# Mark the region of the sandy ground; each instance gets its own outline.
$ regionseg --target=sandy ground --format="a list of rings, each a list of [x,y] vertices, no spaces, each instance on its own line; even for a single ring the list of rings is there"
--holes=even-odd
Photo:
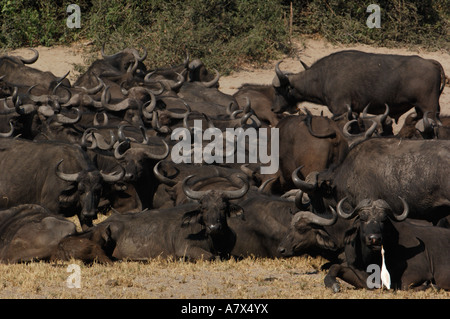
[[[310,65],[322,57],[341,50],[352,49],[368,52],[409,55],[418,55],[424,58],[435,59],[441,63],[447,76],[450,77],[450,52],[438,51],[431,52],[418,49],[374,47],[372,46],[359,44],[346,46],[342,45],[334,45],[323,40],[313,39],[298,39],[294,41],[295,50],[294,57],[282,57],[283,62],[280,66],[282,70],[292,72],[301,72],[303,68],[298,60],[299,58],[307,64]],[[40,55],[38,61],[32,65],[39,69],[52,72],[57,76],[61,76],[70,71],[68,78],[73,83],[79,75],[75,68],[75,65],[84,65],[85,60],[82,52],[88,48],[89,42],[85,43],[78,43],[70,46],[36,47]],[[264,67],[256,68],[252,66],[248,66],[227,76],[222,76],[220,80],[220,88],[224,93],[233,94],[244,83],[267,84],[271,84],[275,73],[274,68],[278,60],[268,62]],[[440,98],[441,112],[444,115],[450,115],[450,89],[448,83]],[[316,104],[306,102],[298,104],[300,108],[306,107],[314,114],[319,114],[322,110],[326,116],[330,114],[327,108]],[[28,57],[32,56],[33,52],[25,48],[11,51],[7,54],[18,55]],[[393,131],[397,131],[403,123],[403,119],[410,113],[406,113],[395,126]]]
[[[362,298],[375,299],[380,298],[395,299],[423,298],[430,299],[438,298],[449,299],[449,292],[429,290],[425,292],[404,292],[356,290],[343,283],[344,291],[340,294],[334,294],[324,288],[323,281],[326,272],[319,270],[322,261],[305,257],[299,257],[286,260],[248,260],[238,263],[233,262],[206,264],[172,263],[158,262],[147,265],[136,263],[119,263],[109,266],[81,267],[83,289],[67,289],[65,280],[69,275],[65,266],[59,267],[46,263],[35,263],[16,265],[0,265],[0,298],[121,298],[245,298],[281,298],[285,299],[312,298],[317,299],[340,298]],[[344,47],[330,44],[320,40],[308,40],[297,41],[297,55],[309,65],[318,59],[331,53],[344,49],[357,49],[362,51],[413,55],[417,54],[425,58],[435,59],[442,64],[447,75],[450,75],[450,56],[448,52],[411,51],[404,48],[391,49],[358,45]],[[41,70],[50,71],[59,77],[70,71],[69,78],[73,83],[78,76],[74,65],[84,63],[83,52],[83,43],[71,46],[37,47],[41,57],[33,66]],[[221,78],[220,85],[223,92],[233,94],[242,83],[270,84],[275,74],[274,67],[277,61],[270,61],[265,67],[257,68],[250,66]],[[302,67],[297,58],[284,57],[281,69],[293,72],[301,71]],[[441,97],[442,114],[450,114],[450,88],[446,87]],[[313,112],[328,111],[325,107],[303,102],[300,107],[306,106]],[[32,56],[32,51],[25,49],[19,49],[8,53],[28,57]]]

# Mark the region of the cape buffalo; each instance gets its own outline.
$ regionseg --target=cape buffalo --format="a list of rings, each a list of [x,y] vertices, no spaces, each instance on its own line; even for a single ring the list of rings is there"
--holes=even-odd
[[[397,121],[402,114],[414,107],[421,118],[426,111],[431,112],[431,116],[435,118],[440,110],[439,99],[445,84],[445,76],[444,71],[440,63],[434,60],[424,59],[418,56],[407,56],[369,53],[351,50],[334,53],[319,60],[302,72],[295,74],[284,74],[279,67],[279,62],[275,67],[276,75],[272,83],[277,93],[277,99],[272,111],[279,112],[284,111],[288,105],[296,105],[292,102],[307,101],[327,106],[334,115],[339,115],[345,113],[348,104],[354,112],[360,113],[370,103],[371,113],[376,114],[382,114],[387,103],[390,108],[390,116]]]
[[[402,214],[396,214],[387,202],[381,199],[374,200],[364,199],[350,212],[343,211],[342,204],[347,198],[343,198],[338,204],[337,211],[340,216],[346,219],[351,219],[356,215],[351,229],[346,232],[346,240],[347,244],[345,252],[345,263],[333,265],[324,280],[326,286],[336,291],[340,289],[335,277],[339,277],[358,288],[373,288],[368,282],[369,273],[366,268],[371,264],[377,264],[381,266],[381,250],[385,251],[385,265],[390,277],[391,286],[396,289],[423,289],[431,285],[448,290],[450,289],[450,256],[445,253],[450,247],[450,229],[433,226],[424,222],[420,222],[407,219],[409,208],[405,201],[401,198],[404,207]]]
[[[402,196],[409,206],[409,218],[424,219],[436,223],[449,214],[450,198],[450,140],[403,140],[395,138],[373,138],[363,142],[352,149],[341,164],[326,171],[310,173],[307,177],[307,182],[301,180],[293,174],[294,184],[309,195],[314,210],[320,213],[325,211],[329,205],[335,207],[338,201],[345,197],[349,197],[345,205],[349,204],[354,207],[363,199],[384,199],[394,210],[400,210],[402,202],[397,199]]]
[[[25,204],[12,207],[5,210],[0,210],[0,261],[7,263],[25,262],[35,260],[47,260],[54,254],[59,242],[65,237],[76,233],[76,225],[72,222],[60,216],[56,216],[44,207],[34,204]]]
[[[111,257],[117,259],[146,260],[151,258],[164,257],[184,258],[188,260],[204,259],[208,260],[213,259],[217,256],[228,256],[235,241],[233,234],[227,224],[228,216],[242,216],[243,212],[239,206],[230,203],[230,200],[240,198],[248,191],[249,185],[242,179],[243,185],[241,189],[230,191],[213,190],[207,191],[195,191],[189,187],[187,181],[193,177],[189,175],[183,182],[183,188],[186,195],[196,202],[166,209],[144,211],[137,213],[114,214],[88,232],[101,232],[98,237],[109,237],[109,241],[114,244],[110,250]]]
[[[46,142],[42,141],[36,142],[19,139],[2,138],[0,142],[0,165],[2,169],[0,176],[0,208],[8,208],[19,204],[30,203],[38,204],[47,208],[50,212],[67,216],[77,215],[83,227],[90,226],[93,219],[96,215],[96,211],[102,189],[102,182],[115,182],[121,179],[123,175],[123,171],[118,174],[106,174],[98,170],[81,147],[64,143],[50,141]]]

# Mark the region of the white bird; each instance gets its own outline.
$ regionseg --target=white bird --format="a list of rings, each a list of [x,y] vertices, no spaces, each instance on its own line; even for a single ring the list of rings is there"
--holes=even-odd
[[[389,291],[391,283],[390,275],[387,269],[385,262],[385,251],[383,247],[384,246],[381,246],[382,263],[381,272],[380,274],[382,285],[384,285]]]

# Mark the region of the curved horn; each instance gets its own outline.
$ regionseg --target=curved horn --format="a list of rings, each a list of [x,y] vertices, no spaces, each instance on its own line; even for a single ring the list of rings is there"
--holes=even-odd
[[[312,115],[309,110],[305,108],[305,110],[307,114],[304,121],[305,121],[306,125],[311,136],[318,138],[332,138],[336,137],[337,132],[333,130],[333,132],[329,133],[322,134],[318,134],[312,131]]]
[[[220,74],[218,70],[216,69],[214,69],[215,73],[215,76],[213,80],[206,82],[201,82],[205,87],[210,88],[214,86],[218,83],[220,78]]]
[[[305,204],[302,200],[304,192],[301,189],[296,195],[294,200],[296,207],[300,209],[301,210],[307,210],[309,207],[311,203],[311,201]]]
[[[31,49],[34,53],[34,56],[31,58],[27,59],[20,57],[20,60],[23,62],[21,63],[27,64],[31,64],[37,61],[38,57],[39,57],[39,53],[36,49],[32,48],[29,48],[30,51]]]
[[[14,131],[14,127],[12,121],[12,120],[9,121],[10,127],[10,131],[6,133],[0,133],[0,137],[6,137],[4,138],[11,137],[13,135]]]
[[[197,200],[201,199],[208,191],[195,191],[190,188],[187,184],[187,181],[193,177],[195,176],[193,175],[189,175],[183,180],[182,185],[182,189],[184,193],[187,197],[192,199]]]
[[[127,109],[130,105],[130,98],[125,99],[118,103],[113,105],[109,104],[109,101],[111,96],[109,92],[110,87],[106,86],[102,94],[101,101],[102,106],[106,109],[112,111],[122,111]]]
[[[98,116],[99,112],[96,112],[93,119],[93,125],[96,126],[105,126],[107,125],[109,120],[108,117],[107,113],[106,112],[102,112],[103,116],[103,122],[104,123],[100,124],[97,119],[97,114]]]
[[[80,109],[75,107],[71,109],[75,110],[77,114],[76,118],[73,119],[68,117],[61,114],[57,114],[56,117],[57,122],[64,124],[73,124],[78,123],[81,119],[82,115]]]
[[[240,189],[232,191],[231,190],[223,191],[222,192],[224,196],[225,197],[229,199],[238,199],[243,197],[247,192],[249,188],[249,185],[248,180],[241,176],[238,176],[239,180],[240,178],[243,183],[243,185]]]
[[[163,139],[161,139],[164,145],[165,150],[164,153],[160,154],[156,154],[148,152],[146,153],[149,158],[156,160],[161,160],[165,159],[168,155],[170,150],[169,146],[165,140]]]
[[[153,171],[156,178],[161,182],[169,186],[173,186],[177,184],[177,182],[163,175],[159,170],[160,163],[163,161],[161,160],[154,166]]]
[[[348,197],[347,196],[343,198],[338,202],[336,209],[339,216],[345,219],[350,219],[356,215],[357,210],[355,209],[350,213],[345,212],[342,207],[342,206],[344,202]]]
[[[315,183],[313,184],[308,183],[299,178],[298,173],[300,169],[304,167],[304,164],[293,171],[291,175],[292,180],[295,186],[301,190],[307,193],[311,193],[313,191],[317,189],[318,181],[317,183],[317,178],[318,172],[311,172],[310,174],[316,173]]]
[[[118,56],[121,53],[123,52],[121,51],[112,55],[106,55],[104,51],[104,48],[105,44],[102,44],[101,53],[101,54],[104,59],[106,58],[110,58]]]
[[[78,88],[83,90],[86,94],[93,95],[99,92],[105,85],[105,84],[101,78],[97,76],[96,77],[99,83],[95,87],[88,89],[88,88],[76,86],[75,88]]]
[[[388,104],[385,104],[386,109],[384,113],[383,114],[380,119],[380,123],[385,123],[390,111]]]
[[[89,128],[85,130],[82,136],[80,144],[82,147],[91,149],[95,149],[97,146],[96,140],[92,132],[93,131],[98,129],[95,128]],[[88,142],[87,144],[88,138],[87,140],[89,133],[91,136],[91,144],[92,145],[88,146]]]
[[[263,191],[264,193],[264,188],[271,182],[277,179],[277,177],[274,177],[270,178],[263,182],[258,188],[258,192],[262,193]]]
[[[395,219],[396,220],[400,222],[406,219],[409,213],[409,207],[405,199],[399,196],[398,196],[401,201],[402,201],[403,207],[403,211],[402,213],[398,215],[394,213],[392,213],[392,214]]]
[[[171,85],[170,86],[171,89],[175,91],[179,89],[183,84],[185,80],[184,76],[181,74],[176,72],[177,74],[178,81],[175,84]]]
[[[146,102],[142,108],[142,114],[145,118],[150,119],[152,119],[152,113],[154,110],[156,106],[156,98],[154,94],[150,90],[146,89],[146,90],[150,96],[150,101]]]
[[[345,137],[354,140],[350,144],[350,140],[349,143],[349,149],[351,149],[363,142],[372,136],[377,127],[377,123],[373,120],[370,120],[372,123],[371,127],[364,133],[354,134],[349,133],[348,129],[351,124],[355,122],[357,122],[357,120],[351,120],[346,123],[343,128],[343,133]]]
[[[184,105],[186,108],[186,112],[184,113],[178,113],[170,111],[167,109],[166,108],[163,112],[168,115],[172,118],[177,119],[184,119],[191,111],[191,109],[189,105],[184,101],[182,101]]]
[[[308,70],[310,67],[304,62],[300,59],[299,58],[300,63],[301,63],[305,70]]]
[[[308,223],[312,223],[318,225],[325,226],[329,226],[333,225],[337,221],[337,217],[338,217],[336,212],[330,205],[331,217],[329,218],[323,217],[308,211],[301,211],[295,214],[292,220],[291,224],[295,227],[295,223],[296,225],[300,219],[305,219]]]
[[[1,100],[3,100],[3,108],[4,109],[0,110],[0,115],[6,115],[11,114],[15,112],[16,112],[16,108],[12,108],[8,107],[7,103],[7,99],[5,98]]]
[[[277,62],[277,63],[275,67],[275,70],[278,80],[279,78],[280,86],[287,86],[289,84],[289,80],[287,76],[281,71],[279,66],[282,61]]]
[[[147,58],[148,54],[147,50],[148,49],[144,48],[144,52],[142,57],[141,58],[138,54],[137,58],[138,56],[138,61],[141,62],[142,62]]]
[[[61,82],[69,75],[70,71],[70,69],[66,74],[56,79],[56,82],[59,83]]]
[[[120,165],[121,171],[118,173],[111,173],[107,174],[100,171],[100,173],[102,177],[105,182],[111,182],[109,183],[120,181],[123,177],[125,175],[125,171]]]
[[[130,144],[129,140],[125,140],[117,145],[114,150],[114,157],[119,160],[124,158],[126,150],[127,150],[130,148]],[[123,151],[120,149],[125,148],[127,149]],[[122,152],[124,153],[121,153]]]
[[[62,160],[64,159],[60,160],[56,166],[55,171],[56,175],[61,179],[67,181],[74,182],[72,181],[77,181],[78,178],[80,173],[65,173],[61,171],[60,170],[59,168],[60,164],[64,161]]]

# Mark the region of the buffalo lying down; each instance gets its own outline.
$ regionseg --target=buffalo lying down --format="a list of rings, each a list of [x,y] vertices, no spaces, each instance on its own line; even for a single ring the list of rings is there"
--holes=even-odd
[[[227,223],[227,218],[231,216],[242,216],[243,212],[241,208],[229,202],[230,199],[237,199],[245,195],[250,185],[243,180],[243,185],[241,189],[230,191],[209,190],[205,192],[192,190],[186,183],[193,176],[189,176],[183,182],[183,189],[186,195],[196,202],[165,209],[144,211],[137,213],[114,214],[87,232],[97,234],[90,237],[103,238],[109,238],[106,242],[111,243],[107,252],[113,259],[146,260],[160,256],[165,257],[184,258],[188,260],[204,259],[208,260],[213,259],[217,256],[227,256],[234,244],[235,239]]]

